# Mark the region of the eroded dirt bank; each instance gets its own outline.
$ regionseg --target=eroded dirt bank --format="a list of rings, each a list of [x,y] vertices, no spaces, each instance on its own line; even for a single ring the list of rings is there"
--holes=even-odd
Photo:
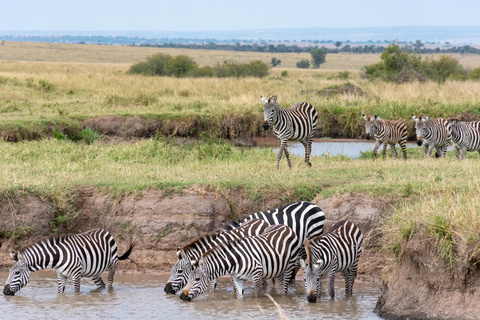
[[[58,234],[82,232],[94,228],[105,228],[114,235],[122,253],[133,239],[139,242],[132,256],[136,263],[126,262],[120,263],[118,269],[140,272],[169,272],[176,259],[175,249],[196,239],[200,236],[218,230],[233,219],[243,218],[252,213],[281,206],[280,195],[273,195],[259,204],[254,202],[244,195],[243,191],[233,191],[227,196],[219,192],[210,191],[203,188],[188,188],[179,193],[166,194],[163,190],[151,190],[140,193],[114,197],[104,193],[93,187],[83,187],[74,192],[72,206],[58,208],[48,200],[31,194],[19,192],[3,197],[0,203],[0,236],[0,266],[5,269],[12,264],[8,252],[14,248],[19,248],[38,240],[52,235],[52,230],[58,229]],[[326,227],[341,219],[349,219],[359,224],[366,237],[364,255],[360,262],[359,275],[361,279],[379,281],[381,271],[385,264],[383,255],[378,252],[378,237],[381,218],[390,207],[387,203],[363,196],[342,195],[334,198],[314,200],[326,213]]]

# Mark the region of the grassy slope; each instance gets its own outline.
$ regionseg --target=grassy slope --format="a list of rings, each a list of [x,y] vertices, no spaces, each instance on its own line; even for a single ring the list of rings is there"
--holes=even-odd
[[[409,161],[379,161],[313,157],[313,170],[307,170],[299,158],[294,159],[294,168],[290,172],[283,161],[279,171],[274,170],[275,155],[268,150],[240,149],[218,142],[186,146],[177,146],[161,139],[115,146],[99,144],[87,145],[60,140],[46,140],[13,144],[0,142],[0,190],[6,194],[11,190],[21,189],[53,195],[63,194],[75,186],[88,184],[121,191],[139,190],[150,187],[172,188],[197,184],[227,191],[245,187],[253,198],[259,201],[269,192],[279,192],[285,200],[304,199],[344,192],[363,192],[396,198],[399,204],[390,221],[390,244],[397,252],[401,252],[401,244],[413,234],[429,234],[438,241],[446,257],[452,257],[453,241],[471,244],[477,251],[480,235],[478,218],[479,164],[477,153],[464,162],[456,162],[450,154],[447,160],[421,160],[421,150],[413,151]],[[351,73],[349,81],[363,88],[369,94],[366,98],[347,96],[327,98],[316,95],[316,90],[346,82],[335,75],[344,70],[360,70],[362,66],[379,60],[375,55],[329,55],[325,67],[331,70],[305,70],[287,69],[304,56],[299,55],[190,51],[186,52],[201,64],[213,64],[224,59],[246,60],[260,57],[267,62],[274,56],[284,61],[283,70],[288,70],[289,77],[281,78],[277,69],[266,79],[190,79],[148,78],[125,75],[128,66],[159,50],[150,48],[6,43],[0,54],[0,121],[0,128],[31,127],[41,130],[50,122],[64,122],[69,126],[76,119],[107,114],[135,114],[183,117],[198,115],[221,118],[228,114],[261,114],[260,95],[277,95],[283,107],[301,100],[307,100],[314,104],[323,116],[337,114],[343,125],[362,128],[359,112],[374,113],[386,118],[408,118],[411,113],[425,112],[435,116],[448,116],[467,111],[476,114],[480,113],[480,83],[458,82],[395,85],[361,80],[357,73]],[[479,57],[466,56],[469,67],[477,67],[480,63]],[[173,54],[185,52],[171,50],[160,50]]]

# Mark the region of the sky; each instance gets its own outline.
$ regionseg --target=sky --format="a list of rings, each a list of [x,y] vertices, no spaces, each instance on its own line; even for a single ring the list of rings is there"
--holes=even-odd
[[[480,26],[480,0],[331,0],[327,1],[317,0],[277,0],[273,1],[253,0],[169,0],[78,0],[3,0],[0,12],[0,31],[92,31],[96,30],[115,31],[131,30],[146,31],[218,31],[328,27],[339,28],[409,26]]]

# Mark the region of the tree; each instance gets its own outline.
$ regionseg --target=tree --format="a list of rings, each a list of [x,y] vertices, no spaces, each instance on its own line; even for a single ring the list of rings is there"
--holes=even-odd
[[[416,40],[415,43],[412,44],[412,45],[415,49],[415,51],[419,51],[421,47],[425,46],[424,45],[420,40]]]
[[[338,50],[343,43],[340,41],[336,41],[334,45],[336,46],[337,50]]]
[[[274,57],[272,57],[271,62],[272,67],[275,67],[281,64],[281,60]]]
[[[305,59],[303,60],[302,60],[296,63],[297,68],[308,68],[310,67],[310,63],[309,60]]]
[[[325,62],[327,51],[326,49],[322,47],[323,48],[317,48],[310,51],[310,53],[312,57],[312,64],[314,68],[319,68],[321,64]]]

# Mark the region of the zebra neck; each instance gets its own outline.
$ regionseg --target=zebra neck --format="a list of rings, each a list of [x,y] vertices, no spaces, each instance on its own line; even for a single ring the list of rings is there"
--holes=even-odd
[[[215,246],[215,240],[219,237],[216,235],[211,235],[200,239],[191,245],[187,248],[185,250],[186,255],[190,258],[196,259],[200,257],[203,253]]]
[[[43,240],[32,245],[22,250],[21,252],[27,263],[30,271],[33,272],[39,270],[54,268],[57,266],[60,259],[60,251],[57,244],[53,240],[53,244],[51,239]]]
[[[272,124],[275,128],[276,127],[282,123],[282,118],[284,114],[281,108],[276,108],[274,111],[274,113],[272,121]]]
[[[211,256],[207,264],[208,264],[207,270],[208,269],[209,270],[208,274],[210,275],[210,280],[212,280],[218,278],[218,277],[230,274],[233,270],[234,266],[230,261],[230,259],[225,259],[219,256],[214,256],[216,257]]]

